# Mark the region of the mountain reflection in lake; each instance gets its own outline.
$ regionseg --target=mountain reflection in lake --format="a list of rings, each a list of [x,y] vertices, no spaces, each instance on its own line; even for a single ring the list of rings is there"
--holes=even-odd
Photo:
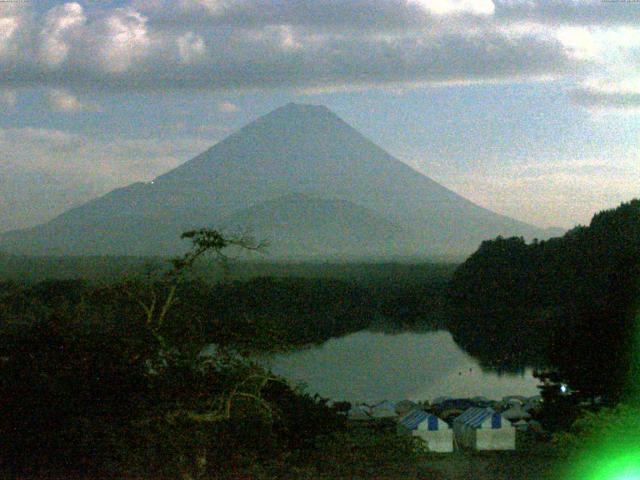
[[[477,362],[458,347],[447,331],[390,334],[363,331],[343,337],[329,340],[320,346],[312,347],[285,354],[272,355],[266,362],[273,372],[284,377],[297,384],[302,383],[307,386],[306,391],[336,400],[361,401],[371,402],[386,399],[430,400],[438,396],[466,397],[481,396],[498,399],[511,394],[530,396],[538,394],[537,382],[530,369],[520,374],[499,374],[482,370]]]

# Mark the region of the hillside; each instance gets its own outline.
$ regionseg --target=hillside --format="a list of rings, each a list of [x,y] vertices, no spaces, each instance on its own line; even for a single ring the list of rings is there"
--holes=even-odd
[[[410,256],[419,252],[419,245],[411,243],[412,238],[409,232],[373,211],[344,200],[333,200],[311,197],[300,194],[293,194],[262,203],[235,213],[221,221],[220,226],[225,231],[241,233],[247,231],[257,238],[270,238],[268,252],[270,256],[291,256],[292,252],[308,257],[327,256],[349,258],[379,255],[389,252],[389,254]]]
[[[528,244],[521,238],[499,238],[486,242],[456,270],[450,283],[449,300],[451,307],[449,327],[457,343],[489,365],[508,364],[516,368],[532,365],[553,366],[572,388],[586,395],[615,398],[624,392],[631,374],[637,376],[637,364],[633,359],[640,292],[640,200],[636,199],[612,209],[596,213],[588,226],[576,227],[562,237]]]

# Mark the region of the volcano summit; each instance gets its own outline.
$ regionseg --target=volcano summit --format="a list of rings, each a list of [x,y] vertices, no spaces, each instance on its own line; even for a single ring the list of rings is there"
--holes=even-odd
[[[550,236],[548,231],[484,209],[439,184],[390,155],[323,106],[288,104],[254,121],[189,161],[148,183],[136,183],[114,191],[66,212],[49,222],[31,229],[9,232],[0,236],[0,249],[12,253],[43,255],[152,255],[175,254],[183,247],[179,235],[187,229],[210,227],[229,232],[247,231],[271,244],[267,256],[298,258],[388,258],[467,254],[476,249],[481,241],[500,235],[544,238]]]

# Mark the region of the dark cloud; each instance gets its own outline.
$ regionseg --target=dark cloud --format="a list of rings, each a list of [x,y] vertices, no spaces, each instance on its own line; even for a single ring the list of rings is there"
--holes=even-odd
[[[577,104],[591,108],[606,108],[619,109],[640,108],[640,92],[618,91],[604,91],[586,88],[574,89],[571,93],[571,97]]]
[[[246,1],[227,2],[219,8],[206,7],[207,2],[189,1],[185,2],[146,0],[140,0],[133,4],[160,25],[180,28],[186,25],[201,27],[218,27],[222,26],[249,29],[278,25],[287,25],[320,29],[324,31],[361,29],[385,31],[421,25],[428,20],[428,14],[416,4],[409,3],[405,0],[353,0],[349,1],[331,0],[300,0],[287,2],[271,0],[258,2]],[[208,2],[212,6],[217,2]]]
[[[277,25],[289,25],[324,30],[366,30],[389,31],[440,25],[444,22],[451,22],[454,16],[456,22],[471,25],[491,19],[497,24],[516,22],[530,22],[548,25],[576,25],[605,26],[622,25],[637,26],[640,22],[640,2],[617,0],[495,0],[457,1],[443,0],[301,0],[290,1],[270,0],[257,1],[243,0],[224,1],[206,0],[137,0],[132,4],[160,24],[167,26],[232,26],[238,28],[255,28]],[[457,5],[457,9],[450,7],[452,15],[439,15],[439,11],[447,11],[446,4]],[[491,9],[492,15],[486,14]]]
[[[200,29],[186,22],[180,30],[164,28],[153,21],[163,17],[165,2],[145,2],[139,5],[144,13],[130,8],[117,8],[94,19],[76,3],[57,7],[43,16],[54,39],[34,36],[20,47],[38,53],[32,56],[0,55],[0,83],[6,86],[43,86],[118,90],[191,89],[229,90],[287,88],[316,88],[342,86],[381,86],[408,83],[475,82],[533,78],[564,73],[573,64],[560,43],[553,38],[530,35],[506,35],[488,24],[468,30],[472,17],[482,17],[465,10],[437,21],[415,2],[358,0],[351,2],[301,0],[296,2],[265,2],[259,9],[256,2],[245,1],[209,16],[219,20]],[[335,29],[321,30],[328,23]],[[347,24],[350,29],[334,30]],[[353,29],[366,24],[366,30]],[[406,30],[395,30],[403,24]]]
[[[619,0],[540,0],[536,1],[522,0],[494,0],[496,5],[495,18],[497,22],[508,22],[512,21],[541,23],[551,25],[577,25],[606,26],[621,25],[638,26],[640,22],[640,3],[631,1]]]
[[[578,44],[558,32],[566,26],[596,25],[604,29],[611,25],[631,24],[640,20],[640,4],[627,5],[597,1],[451,0],[287,0],[133,0],[100,4],[71,2],[39,11],[0,6],[0,20],[4,33],[0,35],[0,87],[42,86],[66,90],[69,95],[97,90],[134,91],[179,89],[234,90],[360,88],[460,82],[487,82],[569,77],[582,81],[601,59],[586,58],[581,48],[603,40],[582,28]]]

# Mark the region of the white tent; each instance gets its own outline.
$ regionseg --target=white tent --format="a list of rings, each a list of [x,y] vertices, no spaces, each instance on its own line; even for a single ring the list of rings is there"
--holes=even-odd
[[[503,403],[511,405],[517,405],[515,404],[523,405],[527,402],[528,398],[523,396],[517,395],[510,395],[512,396],[507,396],[503,397],[502,402]]]
[[[438,417],[423,410],[414,410],[402,418],[398,423],[397,430],[399,434],[411,435],[416,436],[424,440],[430,452],[453,452],[453,432],[449,425]]]
[[[519,431],[527,431],[529,427],[528,422],[525,420],[520,420],[514,423],[513,424],[514,428]]]
[[[406,414],[419,408],[415,402],[408,400],[402,400],[395,405],[395,411],[397,415],[402,416],[406,415]]]
[[[370,418],[369,411],[369,407],[362,405],[355,405],[350,408],[348,415],[348,419],[353,420],[369,420]]]
[[[479,403],[489,403],[492,401],[488,398],[483,396],[477,396],[470,399],[474,402]]]
[[[527,412],[536,411],[540,410],[542,407],[542,397],[540,396],[533,396],[528,399],[524,406],[524,408]]]
[[[502,412],[502,416],[508,420],[512,421],[516,421],[524,419],[528,419],[532,417],[521,405],[515,405]]]
[[[484,408],[474,407],[469,409],[455,419],[453,423],[453,427],[458,448],[465,448],[475,450],[515,450],[515,443],[516,431],[509,421],[501,415],[490,408]]]
[[[395,409],[395,403],[386,400],[370,407],[370,416],[373,418],[391,418],[397,416]]]

